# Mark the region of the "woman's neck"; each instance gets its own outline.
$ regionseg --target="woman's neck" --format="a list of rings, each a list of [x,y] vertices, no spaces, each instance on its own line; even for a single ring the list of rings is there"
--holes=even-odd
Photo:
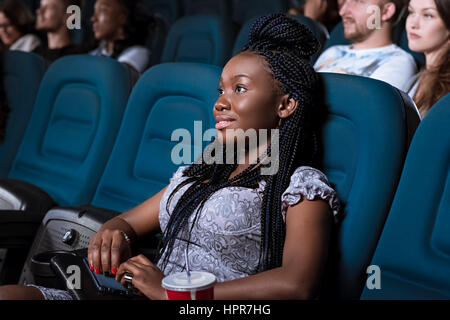
[[[423,53],[425,54],[426,62],[426,69],[429,70],[439,67],[441,60],[442,55],[446,53],[445,52],[449,50],[450,43],[450,39],[446,44],[440,47],[439,49]]]
[[[263,141],[260,143],[254,148],[246,150],[245,154],[238,159],[238,165],[236,169],[231,173],[230,178],[230,179],[241,173],[251,165],[257,163],[258,158],[262,156],[267,150],[270,145],[271,141],[270,136],[266,139],[268,140]],[[259,163],[256,165],[258,166],[261,164]]]

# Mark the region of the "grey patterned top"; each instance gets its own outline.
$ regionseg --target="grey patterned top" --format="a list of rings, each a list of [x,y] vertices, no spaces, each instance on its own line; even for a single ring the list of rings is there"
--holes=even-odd
[[[258,266],[261,230],[260,231],[260,212],[265,181],[260,181],[257,190],[243,187],[230,187],[222,189],[213,194],[206,202],[192,231],[188,254],[191,270],[200,271],[207,271],[216,275],[218,281],[226,281],[247,276],[257,273]],[[284,217],[288,207],[298,203],[305,197],[310,200],[318,198],[327,201],[335,218],[337,217],[340,207],[336,192],[332,189],[326,176],[319,170],[304,166],[296,169],[291,177],[291,181],[289,186],[282,195],[282,212]],[[187,226],[185,231],[177,240],[167,266],[163,271],[166,275],[184,270],[185,266],[184,252],[186,245]],[[160,203],[159,219],[162,231],[167,227],[169,215],[166,209],[168,198],[177,185],[187,178],[181,175],[188,166],[182,166],[173,175]],[[70,300],[72,296],[66,291],[35,286],[40,289],[46,300]],[[187,184],[174,195],[170,204],[169,211],[172,212],[178,200],[191,184]],[[157,266],[161,268],[161,263]]]
[[[251,275],[258,272],[261,233],[260,218],[263,192],[266,182],[261,180],[257,189],[253,189],[242,187],[229,187],[218,190],[206,201],[192,230],[188,252],[188,257],[191,270],[211,272],[216,275],[218,281],[226,281]],[[296,169],[291,177],[291,181],[289,186],[282,195],[282,210],[284,218],[288,207],[298,203],[305,197],[310,200],[318,198],[327,201],[335,218],[339,211],[339,203],[336,192],[332,189],[326,176],[320,171],[311,167],[302,166]],[[167,266],[163,271],[166,275],[185,270],[185,257],[184,253],[187,243],[189,230],[195,217],[191,217],[189,223],[176,241]],[[181,166],[170,180],[170,184],[163,195],[160,205],[159,218],[161,230],[165,231],[170,217],[166,209],[168,198],[177,185],[188,178],[181,175],[188,166]],[[169,212],[172,212],[181,195],[188,189],[191,184],[187,184],[174,195],[170,203]],[[162,264],[158,262],[158,267],[162,269]]]

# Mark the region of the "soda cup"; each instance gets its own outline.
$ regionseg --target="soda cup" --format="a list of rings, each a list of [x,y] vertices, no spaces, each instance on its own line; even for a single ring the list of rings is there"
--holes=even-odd
[[[166,289],[168,300],[213,300],[214,296],[214,285],[216,281],[216,277],[211,273],[199,271],[190,271],[190,276],[185,272],[176,273],[163,278],[162,283],[162,287]]]

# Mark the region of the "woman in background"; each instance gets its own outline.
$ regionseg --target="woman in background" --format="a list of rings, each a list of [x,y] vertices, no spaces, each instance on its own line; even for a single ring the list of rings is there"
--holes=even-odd
[[[127,65],[139,74],[143,73],[148,66],[150,59],[150,50],[144,46],[147,39],[149,25],[151,22],[150,17],[144,14],[141,1],[115,0],[97,0],[94,9],[94,13],[91,19],[93,26],[94,38],[99,41],[99,47],[90,53],[93,55],[100,56],[107,56],[115,59]]]
[[[424,53],[426,58],[426,65],[413,81],[409,94],[415,102],[422,117],[423,118],[432,106],[441,98],[445,95],[450,92],[450,6],[448,0],[411,0],[409,4],[409,14],[406,23],[406,27],[410,50]]]
[[[41,40],[33,33],[34,29],[34,19],[32,14],[28,7],[19,0],[6,0],[0,4],[0,39],[3,45],[4,49],[24,51],[31,52],[37,48],[41,44]]]

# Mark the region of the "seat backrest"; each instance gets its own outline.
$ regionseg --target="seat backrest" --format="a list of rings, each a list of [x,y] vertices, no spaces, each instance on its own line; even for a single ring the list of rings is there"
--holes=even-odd
[[[371,289],[365,288],[361,299],[450,299],[450,235],[449,230],[450,218],[450,94],[448,94],[432,107],[417,129],[410,147],[397,191],[371,264],[379,266],[381,289]]]
[[[209,15],[197,15],[195,16],[188,16],[181,18],[174,23],[170,29],[162,55],[161,62],[191,62],[211,64],[222,66],[225,64],[231,52],[233,43],[233,34],[231,25],[229,19],[221,19],[217,16]]]
[[[341,74],[321,73],[320,75],[324,82],[324,96],[329,115],[323,128],[324,172],[335,186],[344,208],[343,218],[336,228],[336,235],[332,242],[333,249],[330,258],[328,278],[323,294],[323,298],[342,299],[358,299],[363,289],[366,268],[372,257],[398,182],[407,148],[406,112],[403,100],[398,90],[383,82],[368,78]]]
[[[13,161],[21,142],[32,112],[36,96],[43,76],[45,71],[45,63],[42,57],[34,54],[18,51],[4,51],[1,63],[3,67],[1,76],[3,80],[8,103],[10,110],[7,126],[5,140],[0,143],[0,177],[6,177],[11,167]],[[23,91],[26,87],[26,93]]]
[[[342,21],[335,26],[331,32],[328,40],[326,41],[325,46],[323,51],[324,51],[329,48],[336,45],[350,45],[351,43],[350,41],[346,39],[344,33],[344,29]]]
[[[39,187],[45,191],[60,205],[78,205],[90,202],[113,145],[119,127],[130,90],[130,79],[127,68],[122,64],[113,59],[83,55],[61,57],[51,65],[44,77],[36,100],[30,122],[8,177],[24,181]]]
[[[171,26],[181,15],[181,0],[145,0],[145,4],[150,14],[155,16],[165,21],[168,26]]]
[[[232,18],[234,22],[241,26],[249,20],[258,16],[274,13],[286,13],[288,10],[288,1],[286,0],[232,0]]]
[[[217,87],[222,68],[212,65],[189,63],[167,63],[151,67],[147,72],[143,74],[133,89],[117,140],[94,197],[92,205],[118,211],[123,211],[135,206],[155,194],[168,185],[169,181],[179,164],[174,162],[172,158],[172,149],[180,142],[172,140],[172,135],[176,129],[185,129],[190,133],[191,141],[183,140],[190,150],[194,147],[191,160],[195,160],[194,153],[202,150],[202,130],[194,129],[194,121],[201,121],[203,131],[214,127],[213,107],[217,97]]]
[[[248,42],[250,30],[253,23],[260,17],[255,17],[245,22],[245,23],[240,30],[234,42],[233,51],[233,55],[236,55]],[[323,31],[319,26],[317,22],[307,17],[303,16],[297,16],[291,15],[290,17],[294,19],[308,27],[314,35],[319,41],[322,47],[325,45],[326,37],[325,33]],[[312,62],[316,60],[320,54],[321,50],[311,58]]]
[[[169,25],[161,18],[155,15],[153,18],[153,22],[149,29],[149,30],[146,42],[146,47],[150,49],[151,53],[150,58],[149,67],[159,63],[161,58],[162,52],[168,35]]]
[[[215,1],[207,0],[182,0],[183,14],[184,16],[191,15],[197,15],[201,14],[212,15],[219,15],[225,18],[230,18],[231,14],[231,1],[227,0],[213,0]]]

